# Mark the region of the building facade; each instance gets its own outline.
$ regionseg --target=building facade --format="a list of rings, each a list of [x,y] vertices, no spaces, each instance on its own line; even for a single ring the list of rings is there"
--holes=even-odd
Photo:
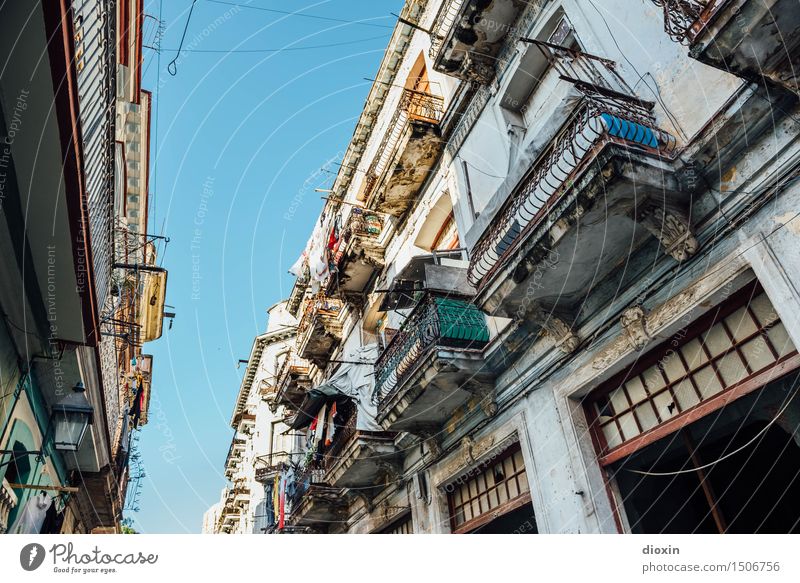
[[[294,455],[269,466],[272,478],[248,500],[269,499],[265,532],[386,533],[518,533],[797,532],[800,519],[795,503],[800,458],[798,380],[800,329],[800,199],[798,131],[798,11],[791,0],[444,1],[408,0],[403,8],[324,209],[293,272],[298,277],[285,309],[298,320],[285,360],[298,365],[276,373],[274,401],[280,419],[296,436]],[[257,416],[253,432],[265,430]]]
[[[0,297],[3,319],[0,328],[2,356],[0,408],[0,532],[29,533],[119,532],[127,493],[130,434],[146,422],[153,358],[143,352],[143,343],[160,337],[167,272],[156,265],[153,242],[147,231],[150,97],[141,87],[143,2],[79,0],[71,2],[40,3],[32,8],[21,2],[0,7],[0,54],[5,65],[0,80],[0,134],[2,138],[2,202],[0,228],[3,252]],[[76,432],[69,444],[59,439],[59,428],[74,414],[77,402],[85,433]]]
[[[280,508],[280,503],[272,499],[272,487],[282,468],[290,468],[300,463],[301,445],[296,435],[283,421],[290,412],[276,401],[277,379],[286,374],[296,374],[305,365],[296,361],[292,354],[296,339],[296,318],[290,314],[285,300],[268,309],[267,331],[254,339],[230,424],[234,431],[225,464],[225,477],[230,483],[221,493],[220,501],[210,508],[204,518],[203,533],[262,534],[272,530],[274,508]]]

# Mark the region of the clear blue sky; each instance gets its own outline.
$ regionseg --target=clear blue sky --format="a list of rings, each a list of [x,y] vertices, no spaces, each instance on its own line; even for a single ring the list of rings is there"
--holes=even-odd
[[[252,6],[367,22],[372,26],[287,15],[206,0],[197,0],[174,78],[167,73],[167,64],[175,57],[191,0],[146,0],[145,12],[157,16],[161,8],[164,24],[160,69],[155,51],[144,48],[144,88],[153,91],[150,194],[151,202],[150,231],[170,236],[168,247],[158,246],[164,265],[169,271],[167,301],[177,312],[173,328],[146,349],[154,354],[154,377],[149,424],[142,429],[139,449],[146,476],[141,482],[140,511],[127,513],[137,530],[147,533],[200,532],[203,512],[218,499],[225,482],[223,466],[233,431],[228,424],[243,372],[236,362],[249,356],[253,337],[265,329],[266,309],[289,293],[293,281],[286,271],[300,253],[323,203],[313,188],[330,186],[333,176],[319,171],[326,161],[345,151],[370,85],[362,78],[374,76],[388,40],[402,0],[343,0],[311,1],[242,0]],[[339,46],[277,52],[200,52],[205,51],[284,49],[332,44]],[[148,21],[146,42],[154,38]]]

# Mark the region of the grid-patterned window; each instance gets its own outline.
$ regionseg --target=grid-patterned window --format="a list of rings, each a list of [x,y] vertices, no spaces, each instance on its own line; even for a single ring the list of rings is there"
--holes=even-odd
[[[412,516],[410,512],[391,523],[388,527],[380,530],[379,534],[413,534]]]
[[[748,286],[747,290],[724,309],[718,309],[704,327],[699,325],[693,333],[684,330],[675,335],[655,359],[645,359],[643,366],[633,367],[611,384],[611,391],[600,391],[589,406],[604,439],[606,452],[694,408],[700,404],[757,376],[797,352],[766,294],[758,287]]]
[[[447,487],[453,531],[467,530],[470,523],[490,513],[498,515],[515,509],[522,504],[530,501],[530,491],[521,450],[519,444],[515,444],[497,458],[489,460]]]

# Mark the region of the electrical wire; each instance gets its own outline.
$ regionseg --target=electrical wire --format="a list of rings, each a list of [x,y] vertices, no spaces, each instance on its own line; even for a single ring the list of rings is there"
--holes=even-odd
[[[603,14],[593,0],[589,0],[589,2],[600,17],[608,31],[610,36],[618,51],[639,78],[639,81],[643,82],[654,95],[666,114],[670,119],[676,129],[683,135],[684,139],[688,139],[688,137],[680,125],[677,119],[668,108],[661,97],[660,91],[656,83],[656,91],[645,80],[645,78],[638,70],[622,50],[608,22]]]
[[[182,53],[223,53],[227,54],[250,53],[267,53],[284,52],[304,50],[329,48],[360,43],[380,39],[387,39],[387,34],[382,35],[333,43],[295,47],[274,48],[262,49],[184,49],[180,47],[176,49],[161,49],[165,51]]]
[[[195,5],[196,5],[197,0],[192,0],[192,2],[182,35],[180,43],[175,58],[167,65],[167,69],[168,73],[172,76],[177,76],[177,66],[176,64],[180,56],[181,51],[188,29]]]
[[[624,468],[625,471],[639,475],[650,476],[675,476],[690,473],[695,473],[701,470],[706,469],[739,453],[750,446],[758,439],[765,434],[767,430],[771,427],[786,410],[800,390],[799,388],[786,402],[770,422],[765,425],[757,434],[746,443],[735,450],[713,461],[700,466],[694,467],[688,469],[669,472],[649,472]]]
[[[477,167],[468,161],[464,160],[459,156],[457,154],[456,158],[460,161],[464,163],[471,168],[483,175],[494,178],[502,179],[506,179],[508,176],[501,176],[492,174],[485,171]]]
[[[294,11],[289,11],[252,5],[221,0],[205,0],[208,2],[229,6],[249,9],[291,16],[303,17],[312,19],[373,27],[394,29],[394,25],[386,25],[355,20],[350,20],[305,13]],[[375,17],[378,18],[389,18],[387,17]]]

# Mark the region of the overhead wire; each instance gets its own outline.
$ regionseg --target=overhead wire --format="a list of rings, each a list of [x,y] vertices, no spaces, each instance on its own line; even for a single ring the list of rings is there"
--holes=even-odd
[[[290,11],[264,7],[248,4],[218,0],[206,0],[207,2],[234,7],[250,9],[259,11],[319,20],[358,25],[365,26],[392,29],[395,25],[386,25],[368,22],[361,20],[349,20],[326,16],[295,11]],[[389,18],[387,16],[376,18]]]
[[[759,432],[743,445],[733,451],[726,454],[711,462],[698,466],[694,466],[691,468],[667,472],[652,472],[622,468],[627,472],[639,475],[650,476],[675,476],[690,473],[695,473],[713,466],[739,453],[747,448],[764,435],[769,428],[773,425],[788,408],[800,390],[799,388],[792,396],[788,398],[783,406],[777,413]]]
[[[164,51],[183,53],[222,53],[227,54],[250,53],[267,53],[284,52],[304,50],[328,48],[360,43],[380,39],[386,39],[388,35],[385,34],[377,36],[325,44],[290,47],[258,49],[182,49],[180,46],[176,49],[165,48]]]
[[[192,0],[192,4],[191,4],[179,45],[176,56],[167,66],[168,73],[172,76],[177,76],[177,66],[176,64],[180,56],[181,50],[182,49],[191,19],[197,0]]]

